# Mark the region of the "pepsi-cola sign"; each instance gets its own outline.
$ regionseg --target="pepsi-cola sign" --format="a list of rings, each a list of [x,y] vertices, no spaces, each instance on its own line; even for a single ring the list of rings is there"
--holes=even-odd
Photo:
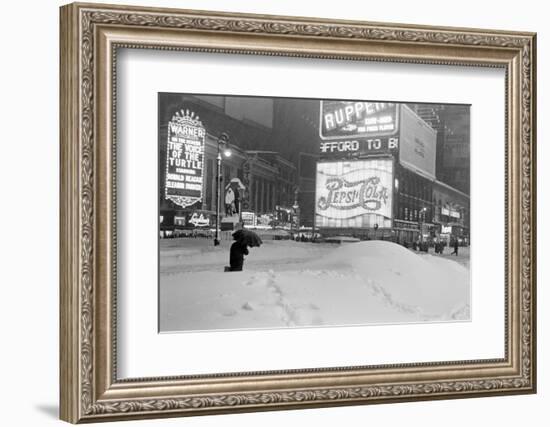
[[[370,159],[366,160],[341,161],[333,162],[322,162],[317,165],[316,194],[316,210],[315,221],[317,227],[354,228],[372,228],[377,224],[381,227],[391,227],[392,216],[393,180],[393,161],[389,159]]]

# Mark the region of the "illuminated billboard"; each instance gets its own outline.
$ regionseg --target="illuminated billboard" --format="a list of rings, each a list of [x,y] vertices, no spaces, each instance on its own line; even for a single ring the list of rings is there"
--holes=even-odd
[[[204,150],[206,131],[198,116],[188,110],[182,111],[174,115],[168,125],[166,152],[165,193],[165,198],[182,207],[187,207],[202,200],[203,190]]]
[[[320,102],[320,136],[322,140],[328,140],[365,137],[378,136],[388,136],[393,135],[397,132],[398,126],[398,105],[394,103],[380,102],[341,101],[331,100],[324,100]]]
[[[393,137],[378,137],[359,139],[337,140],[321,141],[319,146],[320,150],[320,158],[325,159],[350,158],[367,154],[376,154],[397,151],[399,144],[399,138],[395,136]]]
[[[436,146],[437,132],[427,123],[418,116],[404,104],[401,108],[400,123],[400,133],[399,156],[400,163],[406,167],[431,179],[435,179],[436,153]]]
[[[245,211],[244,210],[241,214],[241,218],[243,225],[251,227],[255,227],[257,224],[257,217],[255,212]]]
[[[315,203],[315,225],[319,228],[374,228],[376,224],[381,228],[388,228],[392,226],[393,171],[393,159],[368,159],[364,160],[325,162],[317,163]]]

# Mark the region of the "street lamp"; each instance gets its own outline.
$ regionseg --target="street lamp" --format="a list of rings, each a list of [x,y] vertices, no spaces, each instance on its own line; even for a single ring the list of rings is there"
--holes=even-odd
[[[293,218],[292,216],[290,227],[291,225],[291,233],[294,224],[294,220],[295,218],[296,226],[296,232],[299,233],[300,228],[299,207],[298,199],[299,191],[298,187],[296,187],[294,192],[295,198],[293,206],[292,205],[293,211]]]
[[[423,231],[422,227],[424,221],[425,223],[425,214],[427,210],[426,206],[425,208],[424,206],[421,210],[419,217],[419,223],[420,241],[422,244],[423,240]]]
[[[223,132],[219,137],[217,143],[217,162],[216,185],[216,225],[214,242],[214,246],[218,246],[220,243],[219,237],[220,221],[220,201],[221,193],[220,189],[222,176],[221,176],[222,150],[225,157],[231,157],[231,152],[228,146],[229,141],[229,137],[227,133]]]

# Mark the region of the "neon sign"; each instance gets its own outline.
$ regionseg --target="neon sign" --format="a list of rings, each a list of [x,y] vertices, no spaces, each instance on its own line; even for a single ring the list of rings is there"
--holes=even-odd
[[[397,110],[398,112],[397,104],[384,102],[362,102],[340,101],[329,101],[321,101],[320,109],[321,113],[320,124],[320,137],[324,140],[359,137],[362,136],[385,136],[392,135],[397,132]]]
[[[325,210],[332,207],[338,210],[347,210],[360,207],[368,211],[376,211],[380,209],[382,205],[387,205],[389,196],[388,188],[381,184],[381,179],[377,176],[372,176],[362,180],[354,182],[349,182],[342,178],[330,178],[325,181],[325,187],[328,191],[327,196],[320,197],[318,201],[318,209]]]
[[[318,163],[317,169],[315,205],[315,225],[321,228],[372,228],[377,224],[381,227],[387,228],[392,226],[393,176],[393,160],[388,158],[377,159],[323,162]]]
[[[394,137],[370,138],[367,139],[339,140],[320,141],[320,151],[321,157],[340,157],[358,154],[362,154],[380,152],[385,152],[397,150],[399,146],[399,137]]]
[[[168,125],[168,130],[166,150],[165,193],[165,198],[182,207],[190,206],[202,200],[203,190],[204,148],[205,143],[206,131],[198,116],[188,110],[175,113]]]
[[[194,212],[190,217],[188,222],[196,227],[205,227],[210,225],[210,219],[209,215],[202,213]]]

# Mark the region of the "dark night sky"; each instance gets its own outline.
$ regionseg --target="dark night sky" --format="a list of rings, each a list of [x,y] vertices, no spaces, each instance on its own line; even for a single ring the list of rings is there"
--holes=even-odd
[[[319,154],[319,113],[320,99],[279,98],[201,95],[190,96],[179,94],[171,94],[172,102],[161,103],[161,121],[163,112],[167,116],[171,114],[171,106],[193,103],[199,110],[204,123],[210,133],[215,134],[230,130],[232,143],[245,150],[265,150],[276,151],[297,165],[300,152],[315,154]],[[443,104],[411,104],[406,104],[439,132],[438,143],[437,178],[469,193],[470,152],[469,148],[470,130],[470,106]],[[467,181],[461,182],[454,178],[468,176]]]

